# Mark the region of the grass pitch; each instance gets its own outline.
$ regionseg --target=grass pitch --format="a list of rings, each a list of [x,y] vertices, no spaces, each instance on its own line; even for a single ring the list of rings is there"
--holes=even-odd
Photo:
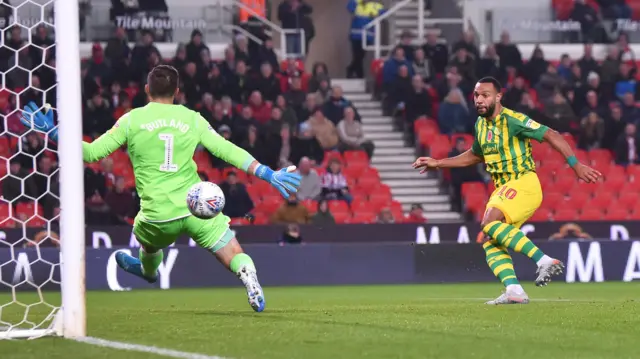
[[[236,359],[327,358],[492,358],[617,358],[637,358],[640,339],[640,283],[561,284],[553,283],[546,288],[525,287],[533,302],[527,305],[485,306],[483,302],[500,294],[501,286],[496,284],[266,288],[267,308],[264,313],[254,313],[248,305],[242,288],[217,288],[193,290],[112,292],[88,292],[88,330],[90,336],[111,340]],[[0,358],[5,359],[162,358],[158,355],[103,348],[56,338],[45,338],[32,341],[0,341]],[[1,302],[6,303],[6,296],[0,295]]]

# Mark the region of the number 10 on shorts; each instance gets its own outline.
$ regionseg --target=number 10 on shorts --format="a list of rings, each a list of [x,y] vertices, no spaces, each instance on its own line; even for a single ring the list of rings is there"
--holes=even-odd
[[[517,191],[515,189],[506,187],[507,186],[502,186],[497,194],[497,196],[504,197],[511,200],[512,199],[517,195]]]

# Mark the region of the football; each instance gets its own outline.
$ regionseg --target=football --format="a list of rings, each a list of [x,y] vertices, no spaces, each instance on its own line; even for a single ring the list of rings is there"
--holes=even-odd
[[[192,186],[188,192],[186,201],[190,212],[196,217],[203,219],[211,219],[221,213],[225,205],[225,198],[224,194],[219,186],[210,182],[201,182]]]

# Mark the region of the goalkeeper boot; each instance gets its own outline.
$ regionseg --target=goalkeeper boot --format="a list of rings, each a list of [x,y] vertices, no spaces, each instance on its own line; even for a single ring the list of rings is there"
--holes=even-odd
[[[120,268],[127,272],[136,276],[143,279],[149,283],[155,283],[157,280],[157,274],[151,276],[143,274],[142,266],[140,260],[127,254],[123,252],[118,251],[115,256],[116,262]]]
[[[484,304],[492,305],[515,304],[529,304],[529,298],[527,294],[523,291],[519,293],[514,291],[507,290],[497,298],[493,300],[488,301]]]
[[[539,263],[537,271],[536,270],[537,277],[535,281],[536,286],[546,286],[550,282],[552,277],[562,274],[564,268],[564,264],[558,259],[548,258],[548,260],[544,260]]]
[[[245,286],[247,291],[248,301],[254,311],[258,312],[262,312],[265,308],[265,304],[266,304],[263,291],[257,277],[257,274],[255,270],[244,265],[238,272],[238,276]]]

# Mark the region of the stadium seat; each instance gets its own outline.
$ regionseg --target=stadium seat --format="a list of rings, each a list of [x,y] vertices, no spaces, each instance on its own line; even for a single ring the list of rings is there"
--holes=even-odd
[[[574,152],[577,159],[582,163],[586,163],[586,164],[590,163],[590,159],[588,154],[587,151],[586,151],[579,149],[575,149]]]
[[[46,220],[38,216],[35,216],[25,221],[25,225],[28,227],[34,228],[38,228],[45,227],[47,224]]]
[[[604,209],[609,208],[609,206],[615,204],[614,200],[615,196],[613,191],[607,191],[604,189],[597,191],[594,196],[589,203],[589,207]]]
[[[630,214],[627,208],[621,208],[616,206],[616,207],[608,209],[603,219],[606,220],[614,221],[619,220],[624,220],[628,219]]]
[[[265,214],[269,215],[273,213],[278,210],[278,209],[282,204],[282,200],[276,197],[270,197],[258,204],[255,209],[256,212],[261,212]]]
[[[552,216],[554,221],[564,222],[567,221],[572,221],[577,220],[578,216],[577,212],[573,209],[563,208],[565,209],[560,209],[554,212],[553,216]]]
[[[238,181],[242,183],[246,183],[247,181],[247,177],[248,177],[246,173],[237,169],[233,167],[226,167],[222,172],[222,180],[226,179],[227,176],[229,172],[233,172],[236,174]]]
[[[563,138],[568,142],[571,147],[575,149],[577,147],[576,145],[575,138],[569,133],[562,133]]]
[[[318,206],[318,202],[311,199],[308,199],[301,202],[307,209],[310,213],[316,213],[317,211]]]
[[[573,191],[575,192],[571,193],[567,201],[565,201],[565,206],[569,208],[571,208],[575,210],[579,210],[585,207],[585,206],[589,200],[589,195],[586,193],[578,191]]]
[[[559,208],[562,202],[564,201],[565,197],[563,193],[557,192],[545,192],[543,196],[543,198],[542,207],[552,209]]]
[[[20,202],[15,206],[16,214],[18,215],[22,214],[27,216],[27,219],[36,215],[42,215],[43,213],[42,206],[36,204],[32,202]]]
[[[582,220],[588,221],[597,220],[602,220],[603,216],[603,212],[599,209],[595,208],[586,208],[580,212],[579,219]]]
[[[609,150],[601,149],[594,149],[588,152],[590,163],[595,165],[597,163],[610,163],[613,161],[613,157],[610,151]]]
[[[601,186],[605,187],[609,189],[614,192],[620,192],[625,185],[628,181],[627,176],[623,173],[621,174],[607,174],[604,182]]]
[[[551,210],[548,209],[543,207],[538,209],[529,220],[532,221],[537,221],[544,222],[548,221],[552,218],[552,214]]]
[[[332,213],[339,212],[350,212],[349,206],[348,205],[345,201],[339,200],[332,200],[328,202],[329,211]]]
[[[635,208],[631,210],[629,217],[629,219],[634,220],[640,220],[640,206],[636,206]]]
[[[334,218],[335,222],[338,224],[342,224],[347,222],[351,217],[351,213],[349,212],[339,212],[333,213],[334,212],[331,213]]]
[[[482,182],[466,182],[462,184],[461,188],[461,192],[462,196],[465,196],[470,193],[485,193],[486,196],[486,187],[484,183]]]
[[[545,168],[545,171],[549,171],[554,173],[557,174],[560,170],[566,166],[566,162],[561,160],[543,158],[545,159],[541,159],[541,165],[538,167]]]
[[[368,163],[357,162],[353,162],[343,169],[343,174],[347,177],[352,177],[357,183],[357,179],[362,177],[363,176],[363,172],[368,168]]]
[[[376,213],[372,212],[368,212],[364,211],[366,212],[354,212],[352,218],[350,222],[353,223],[374,223],[376,220]]]
[[[439,129],[431,127],[425,127],[427,128],[422,128],[417,132],[417,142],[425,148],[429,148],[431,145],[440,134]]]
[[[375,178],[379,183],[380,179],[380,175],[377,169],[372,167],[368,167],[364,169],[361,174],[361,178],[364,177],[371,178]]]
[[[248,185],[247,184],[246,189],[251,199],[254,203],[254,204],[261,199],[261,194],[259,188],[258,188],[254,185]]]
[[[0,157],[2,157],[6,158],[10,157],[11,151],[9,140],[5,137],[0,137]]]
[[[325,168],[328,166],[329,161],[333,160],[334,159],[339,161],[344,164],[344,160],[340,152],[334,151],[325,151],[322,167]]]
[[[9,204],[8,204],[4,202],[0,202],[0,219],[10,217],[10,209]]]
[[[266,195],[268,196],[269,195],[273,194],[272,188],[273,188],[270,184],[265,181],[258,181],[254,183],[252,183],[251,187],[262,197]]]
[[[373,211],[377,212],[383,208],[388,207],[390,207],[392,201],[392,197],[390,195],[382,194],[372,194],[369,198],[369,202],[370,206]]]
[[[359,150],[355,151],[353,150],[349,150],[351,151],[346,151],[343,153],[343,157],[348,166],[355,162],[362,162],[369,163],[369,159],[365,151],[361,151]]]
[[[209,181],[214,183],[219,184],[223,181],[222,176],[219,170],[215,168],[209,168],[204,171]]]
[[[251,223],[245,218],[231,218],[230,223],[230,225],[248,225]]]
[[[555,190],[556,190],[566,194],[570,193],[573,188],[577,185],[577,180],[576,182],[575,176],[559,176],[561,177],[556,177],[555,184],[554,182]]]
[[[354,212],[367,211],[371,209],[371,205],[366,198],[360,197],[354,197],[353,201],[351,202],[350,207],[353,213]]]
[[[18,223],[14,220],[10,218],[4,217],[0,217],[0,228],[14,228],[18,227]]]
[[[252,224],[257,225],[265,225],[269,224],[269,219],[267,215],[263,213],[258,213],[254,214],[254,219]]]
[[[436,121],[425,117],[417,118],[414,122],[414,131],[417,135],[419,133],[424,129],[425,129],[429,128],[435,130],[435,133],[439,133],[439,127]]]
[[[620,194],[618,198],[615,202],[615,208],[622,208],[626,210],[630,210],[634,208],[640,201],[640,194],[636,192],[619,192]]]
[[[475,212],[483,210],[486,204],[487,199],[485,194],[471,193],[464,197],[464,204],[466,208]]]
[[[640,182],[640,165],[631,165],[627,166],[626,171],[627,174],[630,178],[630,180]]]
[[[380,185],[380,182],[378,178],[375,178],[363,176],[358,179],[357,185],[357,189],[361,190],[367,196],[368,196],[376,191]],[[352,188],[351,190],[352,194],[354,193]]]

